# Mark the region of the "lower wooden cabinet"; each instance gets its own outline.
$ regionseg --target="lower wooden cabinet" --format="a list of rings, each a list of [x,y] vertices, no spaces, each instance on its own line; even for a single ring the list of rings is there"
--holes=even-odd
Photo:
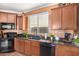
[[[19,52],[24,54],[25,50],[24,52],[25,46],[24,48],[25,44],[24,40],[20,39],[22,40],[19,40]]]
[[[40,42],[31,40],[25,40],[19,39],[15,39],[14,46],[15,50],[23,54],[30,56],[30,55],[35,56],[39,56],[40,54]]]
[[[77,47],[64,45],[58,45],[56,46],[55,55],[58,56],[79,56],[79,48]]]
[[[24,49],[25,44],[24,46],[24,40],[19,39],[15,39],[14,42],[14,49],[19,52],[23,54],[24,54],[25,50],[24,52],[25,47]]]
[[[31,55],[35,56],[39,56],[40,54],[40,47],[36,46],[31,46],[32,51],[31,49]]]
[[[19,40],[15,38],[14,43],[14,49],[17,51],[19,51]]]
[[[40,42],[36,41],[31,41],[31,55],[35,56],[39,56],[40,54]]]
[[[31,55],[31,44],[30,40],[25,40],[25,55]]]

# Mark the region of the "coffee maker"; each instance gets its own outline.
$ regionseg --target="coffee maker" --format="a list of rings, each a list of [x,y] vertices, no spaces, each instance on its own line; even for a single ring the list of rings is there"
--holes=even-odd
[[[65,40],[69,41],[73,40],[72,39],[71,35],[72,37],[71,33],[65,33],[64,36]]]

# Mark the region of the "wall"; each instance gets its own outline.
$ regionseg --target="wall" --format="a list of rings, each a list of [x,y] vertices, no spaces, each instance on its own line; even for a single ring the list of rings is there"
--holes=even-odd
[[[52,5],[54,6],[50,5],[52,6],[45,7],[35,10],[25,13],[25,17],[26,16],[39,13],[44,12],[46,11],[50,13],[50,9],[52,8],[53,9],[58,7],[58,5]],[[72,30],[49,30],[49,34],[51,34],[51,33],[55,35],[60,37],[64,37],[64,34],[65,32],[72,33],[73,35],[74,31]],[[43,34],[42,33],[42,35],[43,35]]]

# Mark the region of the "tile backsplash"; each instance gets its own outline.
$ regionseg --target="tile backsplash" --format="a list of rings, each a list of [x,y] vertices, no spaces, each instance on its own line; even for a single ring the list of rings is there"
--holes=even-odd
[[[74,30],[51,30],[51,32],[50,33],[55,35],[56,36],[64,38],[62,37],[64,37],[64,33],[69,33],[73,34],[74,32]]]

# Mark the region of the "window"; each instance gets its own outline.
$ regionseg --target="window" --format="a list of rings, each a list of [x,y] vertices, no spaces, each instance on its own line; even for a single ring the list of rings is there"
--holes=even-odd
[[[39,16],[39,33],[48,33],[48,13],[46,12],[42,13],[40,13]]]
[[[34,14],[36,15],[31,15],[28,17],[29,21],[29,32],[32,33],[48,33],[48,13],[46,12],[42,12],[44,13]]]

